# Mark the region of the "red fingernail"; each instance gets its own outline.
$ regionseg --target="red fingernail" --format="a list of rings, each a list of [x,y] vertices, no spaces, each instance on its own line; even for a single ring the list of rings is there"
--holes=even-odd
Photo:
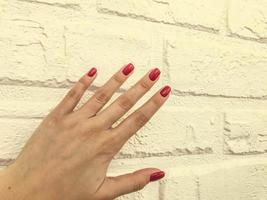
[[[93,77],[96,73],[97,71],[97,69],[93,67],[87,74],[89,77]]]
[[[157,79],[161,72],[158,68],[156,68],[152,70],[149,75],[150,80],[155,81]]]
[[[165,97],[170,93],[171,89],[171,87],[169,86],[165,86],[160,92],[161,96]]]
[[[125,76],[126,74],[126,76],[132,72],[134,68],[134,65],[131,63],[130,63],[126,65],[122,71]]]
[[[166,174],[162,171],[158,171],[160,172],[156,172],[152,174],[151,174],[150,178],[150,182],[159,180],[160,179],[164,177],[165,175]]]

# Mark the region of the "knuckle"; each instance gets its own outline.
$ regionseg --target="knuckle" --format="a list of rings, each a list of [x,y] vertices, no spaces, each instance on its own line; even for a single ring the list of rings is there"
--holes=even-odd
[[[158,98],[152,98],[152,101],[151,102],[154,106],[159,107],[162,103],[160,99]]]
[[[78,99],[81,97],[82,92],[82,88],[75,86],[75,87],[71,89],[68,93],[68,98],[77,100]]]
[[[98,104],[103,105],[109,100],[109,96],[106,94],[107,93],[102,90],[100,90],[96,92],[95,95],[95,99]]]
[[[147,81],[143,80],[141,80],[140,83],[139,83],[142,88],[146,90],[149,90],[151,86],[150,85]]]
[[[120,143],[120,139],[119,139],[118,135],[111,132],[109,132],[108,134],[107,132],[106,139],[105,143],[107,147],[108,145],[108,148],[112,147],[112,149],[116,149],[116,148],[119,144]]]
[[[104,131],[101,135],[102,138],[104,138],[103,141],[103,147],[107,148],[113,152],[115,151],[113,150],[117,150],[120,149],[121,146],[123,142],[123,138],[118,133],[113,130],[108,130]]]
[[[51,113],[45,117],[44,122],[45,123],[47,127],[55,127],[61,120],[58,116],[52,113]]]
[[[86,90],[88,86],[88,84],[87,80],[83,77],[77,82],[79,83],[77,83],[82,90]]]
[[[149,120],[149,119],[143,112],[139,111],[139,113],[138,111],[135,118],[135,122],[137,126],[144,126]]]
[[[124,95],[120,97],[118,101],[118,103],[119,107],[123,109],[124,111],[128,111],[134,104],[133,102],[128,96]]]
[[[117,139],[113,139],[109,137],[106,138],[102,137],[98,143],[98,148],[97,148],[101,157],[103,157],[108,161],[112,159],[117,151],[117,147],[116,149],[117,143],[114,141]]]
[[[72,125],[72,123],[71,125],[67,119],[63,119],[65,120],[61,120],[60,124],[61,128],[65,129],[64,130],[68,129],[73,128]]]
[[[124,82],[124,78],[119,74],[115,74],[113,77],[113,79],[116,83],[121,84]]]
[[[136,178],[133,178],[133,184],[132,189],[133,191],[137,191],[141,190],[146,186]]]
[[[60,126],[64,129],[70,129],[74,128],[80,131],[82,128],[80,127],[80,123],[79,123],[70,116],[67,116],[63,118],[60,120]]]

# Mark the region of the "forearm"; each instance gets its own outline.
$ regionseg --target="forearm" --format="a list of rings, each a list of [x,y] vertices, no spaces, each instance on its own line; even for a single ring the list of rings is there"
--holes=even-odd
[[[46,200],[59,199],[57,198],[52,198],[49,192],[42,192],[42,187],[45,191],[45,185],[42,185],[41,182],[36,179],[30,179],[28,175],[20,170],[12,168],[8,168],[1,170],[0,171],[0,194],[1,200],[37,200],[35,199],[42,200]]]

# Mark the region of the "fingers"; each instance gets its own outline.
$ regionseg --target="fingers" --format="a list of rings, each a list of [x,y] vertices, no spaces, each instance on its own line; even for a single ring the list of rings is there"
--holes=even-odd
[[[97,72],[96,68],[92,68],[89,72],[80,78],[79,80],[67,94],[63,99],[57,106],[55,109],[59,111],[60,113],[65,114],[72,112],[73,110],[80,100],[82,96],[86,90],[91,84],[94,80],[96,78]]]
[[[160,70],[157,68],[155,68],[148,73],[140,80],[130,89],[122,95],[108,107],[99,114],[98,117],[105,121],[104,128],[108,128],[110,127],[129,110],[132,106],[136,104],[136,103],[145,93],[149,91],[149,90],[155,83],[158,79],[160,74]]]
[[[104,185],[102,192],[107,195],[106,196],[105,198],[109,199],[113,199],[123,195],[137,191],[143,189],[148,183],[159,180],[165,176],[164,172],[158,169],[154,168],[148,168],[140,170],[127,174],[115,177],[109,177]]]
[[[168,98],[169,95],[171,91],[171,89],[169,86],[165,86],[153,96],[142,106],[123,121],[116,127],[112,130],[111,134],[116,134],[112,137],[119,137],[121,142],[122,142],[120,146],[122,145],[134,134],[150,120],[150,119],[158,110],[164,103]]]
[[[95,93],[78,111],[81,115],[85,115],[87,117],[91,117],[95,115],[110,99],[116,91],[127,79],[132,73],[134,69],[134,68],[133,64],[129,63],[129,64],[125,66],[121,69],[108,80],[102,87],[98,89]]]

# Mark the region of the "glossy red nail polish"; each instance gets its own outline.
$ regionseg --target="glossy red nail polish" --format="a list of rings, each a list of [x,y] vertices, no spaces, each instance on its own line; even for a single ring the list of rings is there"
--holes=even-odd
[[[161,96],[165,97],[168,96],[169,92],[170,94],[171,88],[170,86],[165,86],[160,92]]]
[[[131,63],[128,64],[124,67],[122,71],[125,76],[126,74],[126,76],[130,74],[133,70],[134,69],[134,65]]]
[[[166,174],[162,171],[158,171],[160,172],[156,172],[152,174],[151,174],[150,178],[150,182],[156,181],[164,177],[165,175]]]
[[[157,79],[161,72],[158,68],[153,69],[150,73],[149,76],[149,77],[151,81],[155,81]]]
[[[97,71],[97,69],[93,67],[87,74],[89,77],[93,77],[96,73]]]

